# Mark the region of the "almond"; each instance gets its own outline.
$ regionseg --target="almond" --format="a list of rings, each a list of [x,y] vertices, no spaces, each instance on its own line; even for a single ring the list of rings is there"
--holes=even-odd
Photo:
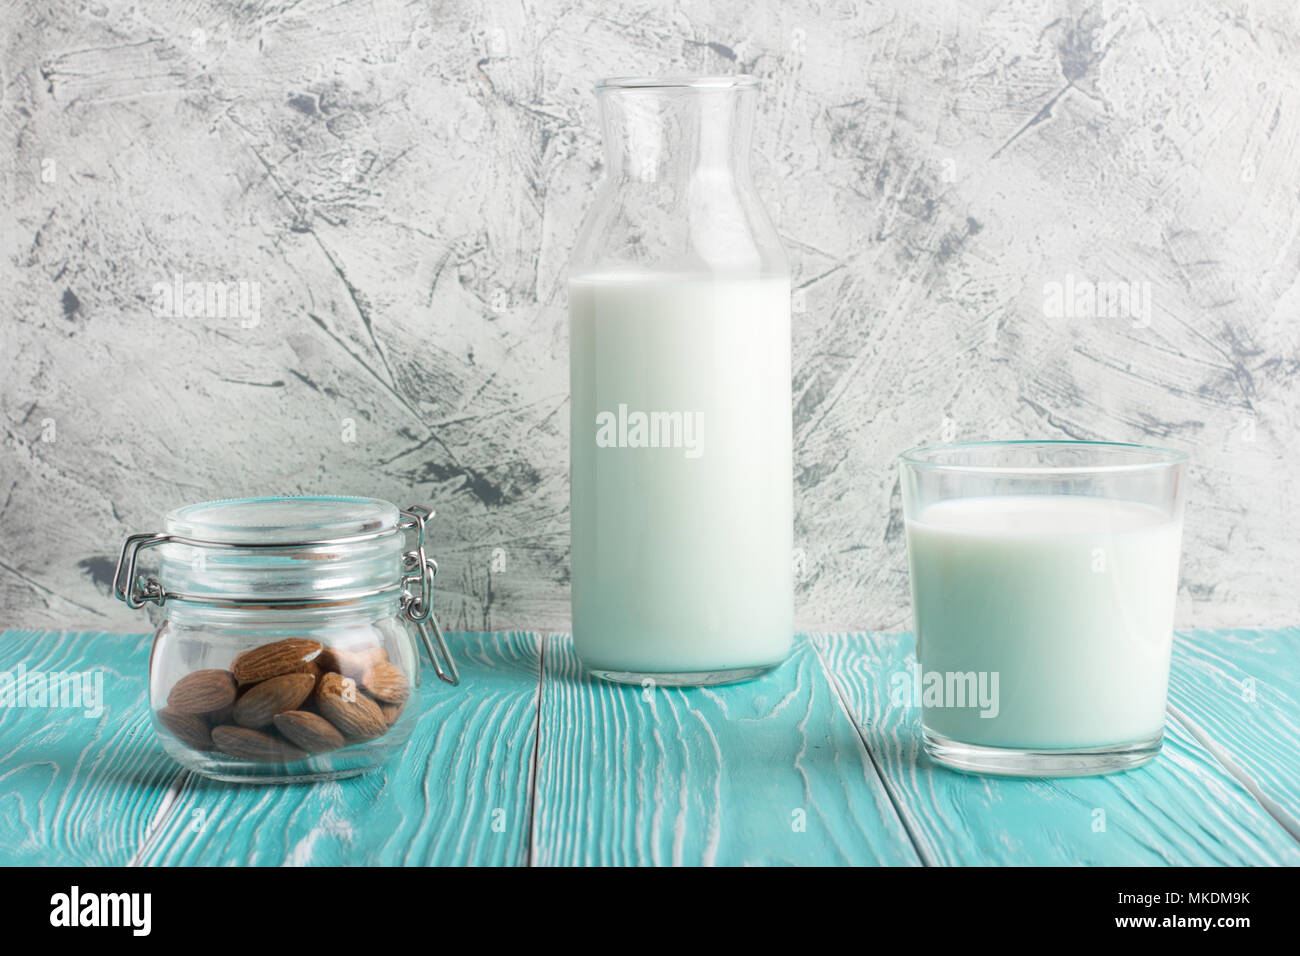
[[[323,672],[316,660],[311,660],[304,663],[298,667],[295,673],[302,673],[311,675],[314,678],[318,678]]]
[[[238,654],[231,665],[231,671],[238,682],[243,684],[256,682],[300,670],[303,664],[313,660],[321,652],[322,646],[318,641],[299,638],[289,638],[252,649]]]
[[[386,661],[370,665],[361,681],[362,688],[371,696],[383,703],[394,704],[404,703],[410,694],[410,685],[403,671],[392,663]]]
[[[209,726],[215,726],[232,723],[234,706],[231,704],[217,710],[210,712],[206,715]]]
[[[206,669],[193,672],[182,677],[172,688],[169,694],[167,706],[173,711],[186,714],[201,714],[217,710],[232,703],[235,699],[236,687],[234,679],[228,671],[217,669]]]
[[[390,728],[394,725],[400,716],[404,708],[404,703],[400,704],[380,703],[380,708],[385,720]]]
[[[225,725],[212,728],[212,739],[217,749],[233,757],[262,762],[286,763],[304,759],[307,755],[303,750],[279,738],[258,730],[238,726]]]
[[[316,697],[316,705],[321,715],[336,727],[348,740],[359,741],[373,739],[385,733],[388,726],[377,704],[358,690],[355,680],[336,673],[326,673],[320,680]]]
[[[297,709],[313,690],[316,680],[312,675],[303,673],[291,673],[265,680],[254,685],[237,700],[233,713],[235,723],[243,727],[258,728],[270,724],[275,714]]]
[[[182,743],[194,749],[203,751],[212,750],[213,744],[208,722],[203,716],[181,712],[166,706],[156,712],[159,722],[175,737]]]
[[[359,681],[371,665],[387,661],[387,652],[381,647],[373,646],[353,649],[343,648],[326,648],[317,660],[322,670],[336,672]]]
[[[274,724],[283,736],[307,752],[318,753],[339,749],[345,745],[345,741],[341,733],[326,719],[316,714],[303,711],[290,711],[274,715]]]

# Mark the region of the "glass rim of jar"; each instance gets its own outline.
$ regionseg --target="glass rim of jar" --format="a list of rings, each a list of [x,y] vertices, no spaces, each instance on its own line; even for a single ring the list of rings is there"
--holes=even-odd
[[[176,539],[212,548],[253,548],[302,547],[352,543],[394,535],[400,532],[406,511],[383,499],[361,496],[324,494],[220,498],[183,505],[166,513],[163,523],[164,531]],[[269,520],[267,512],[279,520]]]
[[[1040,476],[1046,478],[1068,475],[1116,474],[1161,470],[1185,464],[1189,461],[1189,453],[1168,447],[1136,443],[1088,440],[1025,439],[1021,440],[995,440],[931,444],[912,448],[898,455],[900,464],[911,469],[971,474]],[[1037,447],[1050,451],[1063,451],[1074,449],[1094,453],[1101,461],[1083,464],[999,464],[995,462],[975,464],[951,460],[963,453],[986,451],[994,453],[1001,449],[1027,449]]]
[[[760,84],[759,78],[749,74],[728,75],[669,75],[660,77],[640,76],[619,76],[602,78],[596,84],[595,89],[597,93],[613,91],[692,89],[714,91],[724,91],[757,88]]]

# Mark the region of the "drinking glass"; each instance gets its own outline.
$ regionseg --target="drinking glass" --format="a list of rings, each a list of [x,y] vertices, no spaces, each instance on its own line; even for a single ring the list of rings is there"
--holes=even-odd
[[[1186,455],[1170,449],[1108,442],[1024,441],[940,445],[911,450],[901,455],[901,479],[918,663],[915,686],[921,700],[924,750],[938,762],[961,770],[1025,776],[1059,776],[1103,773],[1140,766],[1158,755],[1163,733],[1183,515]]]

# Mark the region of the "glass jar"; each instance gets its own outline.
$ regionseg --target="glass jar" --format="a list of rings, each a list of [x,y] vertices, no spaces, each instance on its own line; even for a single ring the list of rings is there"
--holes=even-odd
[[[163,532],[130,535],[123,546],[114,578],[114,595],[136,609],[149,604],[157,628],[150,661],[150,703],[155,729],[165,750],[181,764],[205,776],[228,781],[284,782],[343,778],[377,768],[403,745],[417,719],[420,670],[416,638],[422,640],[441,680],[457,685],[459,676],[431,610],[436,563],[425,552],[425,525],[433,513],[418,506],[404,510],[379,499],[320,496],[223,500],[182,507],[166,515]],[[137,573],[138,556],[148,548],[158,556],[156,577]]]
[[[755,677],[787,657],[793,637],[791,332],[789,271],[785,253],[752,183],[748,154],[759,83],[751,76],[604,80],[597,88],[607,161],[605,182],[582,227],[570,267],[572,614],[575,649],[588,670],[607,680],[678,685],[725,683]]]

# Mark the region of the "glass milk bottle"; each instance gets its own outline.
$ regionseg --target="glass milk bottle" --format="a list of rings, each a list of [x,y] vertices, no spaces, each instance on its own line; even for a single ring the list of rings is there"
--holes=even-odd
[[[580,232],[570,271],[572,608],[575,649],[589,671],[608,680],[669,685],[719,684],[752,678],[784,660],[792,643],[792,439],[790,287],[787,259],[750,178],[749,151],[758,84],[751,76],[709,78],[609,79],[596,87],[606,152],[606,180]]]

